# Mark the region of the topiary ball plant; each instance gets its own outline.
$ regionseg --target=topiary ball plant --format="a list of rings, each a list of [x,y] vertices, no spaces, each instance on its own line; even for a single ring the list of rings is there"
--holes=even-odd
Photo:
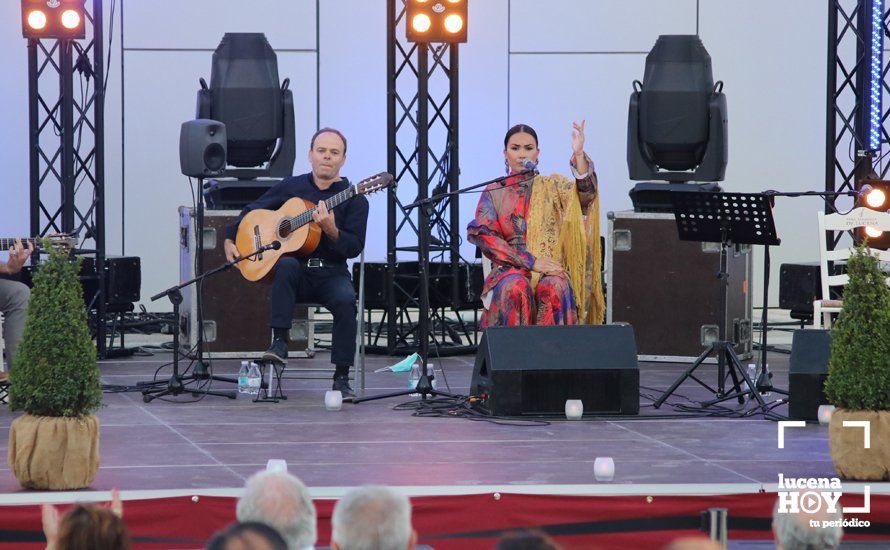
[[[871,254],[865,242],[855,249],[846,266],[850,282],[844,288],[843,308],[832,330],[832,339],[829,375],[825,385],[825,392],[829,401],[839,408],[854,411],[877,411],[890,410],[890,290],[885,281],[886,276],[880,268],[877,257]]]
[[[34,286],[30,300],[27,319],[21,343],[10,376],[11,385],[10,402],[13,409],[22,409],[31,416],[80,417],[94,412],[101,406],[102,392],[95,348],[90,334],[81,285],[78,278],[81,259],[70,260],[67,253],[45,241],[42,246],[49,251],[49,258],[40,264],[34,276]]]

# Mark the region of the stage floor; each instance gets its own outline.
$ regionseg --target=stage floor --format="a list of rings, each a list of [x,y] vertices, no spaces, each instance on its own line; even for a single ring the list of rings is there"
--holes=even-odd
[[[196,403],[144,402],[140,393],[106,393],[101,411],[101,468],[91,489],[102,491],[115,487],[125,490],[203,490],[242,487],[246,478],[273,458],[287,459],[289,469],[312,487],[344,488],[371,483],[399,486],[436,486],[448,493],[462,487],[563,487],[562,493],[580,487],[600,487],[596,492],[634,492],[662,484],[704,484],[703,492],[713,492],[716,484],[745,484],[748,491],[777,483],[779,472],[788,477],[834,477],[828,450],[827,428],[814,424],[785,431],[785,449],[777,449],[777,423],[758,416],[751,418],[658,418],[676,414],[670,404],[714,397],[695,383],[687,380],[659,411],[651,408],[651,398],[641,398],[641,416],[630,419],[553,420],[544,426],[517,426],[455,418],[414,417],[410,411],[392,410],[410,397],[344,405],[342,411],[328,412],[323,403],[329,380],[285,380],[286,401],[259,404],[242,397],[236,400],[210,396]],[[169,352],[152,356],[100,362],[103,384],[128,385],[151,378],[159,366],[170,361]],[[367,356],[367,395],[405,388],[408,373],[373,373],[375,369],[395,362],[399,358]],[[680,364],[642,363],[640,377],[643,394],[659,396],[686,367]],[[465,393],[469,386],[474,356],[444,357],[440,363],[454,392]],[[595,457],[612,456],[616,465],[614,482],[598,485],[592,472]],[[788,355],[772,353],[769,359],[776,387],[787,388]],[[0,405],[0,453],[6,455],[9,425],[17,414]],[[329,355],[321,351],[314,359],[291,359],[289,371],[328,365]],[[5,462],[0,468],[0,494],[22,492]],[[233,360],[214,360],[216,374],[234,374],[239,363]],[[713,385],[716,380],[716,366],[701,366],[698,376]],[[231,384],[215,381],[213,389],[233,389]],[[783,405],[774,411],[783,415],[788,409]],[[192,401],[190,393],[176,399]]]

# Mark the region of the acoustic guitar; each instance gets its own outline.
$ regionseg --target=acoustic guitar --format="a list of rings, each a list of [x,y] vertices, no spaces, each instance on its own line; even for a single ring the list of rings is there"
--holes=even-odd
[[[311,218],[317,206],[309,201],[296,197],[289,200],[277,210],[256,209],[246,214],[239,225],[235,241],[239,254],[245,256],[254,253],[262,247],[277,241],[282,245],[276,249],[266,250],[251,258],[236,264],[244,278],[250,281],[258,281],[268,274],[282,255],[294,253],[301,256],[307,256],[314,252],[320,242],[322,230]],[[357,195],[367,195],[388,187],[394,180],[393,175],[383,172],[367,178],[326,200],[326,205],[329,210]]]

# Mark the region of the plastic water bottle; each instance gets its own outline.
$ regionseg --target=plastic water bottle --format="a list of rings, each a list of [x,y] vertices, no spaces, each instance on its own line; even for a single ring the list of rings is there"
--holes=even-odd
[[[248,361],[242,361],[241,366],[238,373],[238,392],[244,394],[248,393],[248,376],[249,372]]]
[[[749,390],[753,392],[756,391],[757,373],[757,369],[756,364],[750,363],[747,367],[747,374],[753,385],[747,385]],[[753,393],[748,395],[748,399],[754,399]]]
[[[420,379],[421,375],[421,367],[420,363],[416,362],[411,366],[409,374],[408,385],[407,383],[409,389],[416,389]],[[418,393],[412,393],[411,396],[418,396]]]
[[[248,371],[248,393],[252,395],[258,395],[261,387],[261,376],[259,368],[256,363],[251,362]]]

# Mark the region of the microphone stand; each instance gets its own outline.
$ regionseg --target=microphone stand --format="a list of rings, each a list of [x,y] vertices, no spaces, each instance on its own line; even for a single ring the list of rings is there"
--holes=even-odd
[[[770,272],[770,256],[769,245],[764,245],[764,266],[763,275],[764,279],[763,292],[763,309],[761,319],[760,370],[755,381],[755,391],[764,394],[774,391],[779,394],[787,396],[788,392],[774,388],[772,384],[772,376],[767,367],[767,355],[768,347],[767,342],[768,320],[768,295]],[[852,196],[860,198],[871,189],[869,185],[869,189],[861,189],[857,191],[842,191],[838,192],[818,191],[782,192],[771,190],[764,191],[763,194],[772,197],[791,197],[818,196],[824,199],[831,197],[836,198],[840,196]]]
[[[137,387],[149,387],[142,391],[144,403],[148,403],[154,399],[168,395],[178,395],[182,393],[190,393],[194,396],[199,395],[212,395],[235,399],[237,393],[233,390],[221,391],[212,391],[199,388],[186,389],[185,384],[207,378],[195,374],[184,376],[179,373],[180,348],[179,350],[179,332],[178,327],[173,330],[173,372],[169,380],[165,382],[160,380],[137,383]],[[275,241],[267,245],[262,246],[250,254],[238,257],[194,278],[175,286],[169,288],[151,297],[151,302],[166,296],[173,306],[174,319],[179,319],[179,308],[183,300],[181,289],[197,282],[199,283],[206,278],[229,268],[242,261],[261,254],[266,251],[279,249],[281,245],[279,241]],[[155,388],[149,386],[166,385],[165,387]],[[198,330],[204,330],[200,326]]]
[[[500,183],[502,188],[517,185],[531,178],[523,178],[508,184],[507,180],[514,178],[519,178],[522,176],[533,176],[538,173],[536,168],[530,168],[516,173],[506,175],[464,188],[459,189],[430,196],[430,197],[416,201],[405,206],[404,209],[412,209],[422,206],[426,206],[439,201],[444,198],[466,193],[477,189],[482,188],[494,183]]]
[[[521,176],[533,176],[536,172],[535,168],[530,167],[523,171],[503,176],[464,188],[435,195],[421,199],[403,207],[406,209],[421,208],[419,219],[419,277],[420,307],[417,337],[421,366],[421,376],[415,388],[373,396],[361,397],[354,399],[353,403],[403,396],[414,394],[420,394],[422,400],[426,401],[428,397],[441,396],[455,398],[459,396],[433,389],[427,368],[429,345],[429,274],[428,270],[429,248],[429,211],[435,203],[444,198],[472,191],[499,182],[504,188],[508,185],[515,185],[528,179]],[[516,183],[506,184],[507,179],[518,178]]]

